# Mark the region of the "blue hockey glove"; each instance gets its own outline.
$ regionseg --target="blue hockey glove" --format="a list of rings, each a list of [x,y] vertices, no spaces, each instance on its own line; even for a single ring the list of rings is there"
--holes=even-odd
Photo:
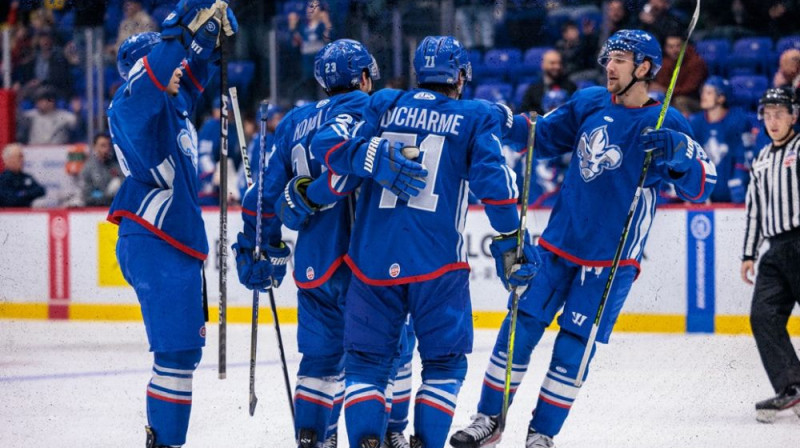
[[[526,289],[529,282],[536,274],[541,266],[541,259],[535,247],[530,241],[530,236],[526,230],[523,239],[523,259],[518,261],[516,256],[517,240],[517,232],[494,237],[490,246],[490,252],[495,260],[497,273],[503,283],[504,287],[509,291],[517,287],[520,294]]]
[[[255,247],[254,241],[247,236],[241,231],[237,237],[237,242],[233,244],[232,249],[235,250],[237,271],[240,283],[252,290],[256,289],[264,291],[272,284],[273,267],[269,259],[263,258],[263,252],[258,260],[254,260],[253,254]],[[285,265],[283,269],[285,274]]]
[[[398,142],[392,146],[388,140],[375,137],[360,146],[355,157],[355,171],[358,176],[372,178],[384,188],[395,194],[402,200],[408,200],[412,196],[417,196],[421,190],[425,188],[427,171],[421,164],[407,159],[401,153],[402,144]]]
[[[287,265],[291,252],[290,248],[284,243],[280,241],[280,247],[270,246],[272,245],[267,246],[266,251],[273,269],[272,275],[273,287],[279,287],[283,280],[287,272]]]
[[[205,26],[207,22],[215,16],[224,18],[227,7],[227,3],[222,0],[180,0],[173,11],[168,15],[162,24],[162,30],[161,35],[164,40],[174,39],[178,39],[184,47],[188,47],[199,30]]]
[[[679,173],[684,173],[689,170],[694,163],[697,156],[697,150],[699,145],[691,138],[685,134],[669,129],[662,129],[645,132],[640,138],[640,147],[645,151],[654,151],[654,159],[656,166],[664,166],[673,171]]]
[[[283,193],[278,198],[275,204],[275,210],[277,215],[283,224],[288,228],[294,230],[302,230],[306,225],[310,216],[312,216],[320,207],[313,203],[307,198],[306,193],[308,186],[313,179],[307,176],[297,176],[289,181],[285,188]]]
[[[215,17],[206,22],[204,26],[196,33],[190,47],[193,53],[195,53],[197,59],[206,61],[217,58],[212,56],[216,48],[220,31],[220,23]]]

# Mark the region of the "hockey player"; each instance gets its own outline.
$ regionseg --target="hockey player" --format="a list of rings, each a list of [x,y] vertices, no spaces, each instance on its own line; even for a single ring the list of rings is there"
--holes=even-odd
[[[219,95],[213,99],[211,114],[198,131],[198,166],[199,176],[198,195],[201,206],[208,206],[219,205],[219,182],[218,167],[220,160],[220,147],[221,105]],[[228,137],[229,158],[236,168],[241,164],[241,156],[239,148],[238,136],[236,132],[231,132],[230,120],[229,124]],[[237,200],[242,196],[230,195]]]
[[[176,447],[185,443],[192,401],[192,376],[201,358],[205,335],[201,271],[208,252],[208,244],[197,196],[197,138],[194,126],[188,118],[205,84],[214,73],[219,55],[217,44],[221,27],[227,35],[233,35],[237,28],[235,18],[225,2],[216,0],[181,0],[163,23],[161,33],[144,33],[132,36],[121,44],[118,53],[118,70],[125,82],[115,95],[108,112],[113,145],[126,178],[111,205],[108,220],[119,225],[117,256],[123,275],[136,291],[154,361],[151,379],[147,388],[147,447]]]
[[[731,108],[728,103],[732,97],[732,88],[728,81],[718,76],[712,76],[706,80],[701,90],[700,107],[704,110],[690,117],[690,121],[696,140],[702,144],[706,153],[717,169],[718,181],[710,196],[711,202],[722,202],[743,203],[748,179],[745,161],[745,154],[752,144],[752,128],[746,115],[737,107]]]
[[[410,447],[441,448],[446,441],[458,393],[466,371],[466,354],[472,350],[472,330],[466,254],[462,232],[467,208],[467,184],[484,201],[491,225],[501,234],[492,245],[504,283],[521,283],[534,274],[536,265],[528,263],[509,275],[519,222],[516,209],[517,193],[513,173],[506,167],[501,151],[501,123],[489,105],[474,101],[458,101],[465,83],[471,78],[471,67],[462,45],[451,37],[426,37],[417,49],[413,61],[420,87],[408,92],[386,89],[372,95],[355,137],[313,154],[319,160],[324,160],[331,181],[348,174],[365,178],[356,205],[356,219],[346,260],[354,274],[347,292],[345,320],[346,377],[345,412],[349,443],[354,447],[373,447],[381,444],[387,425],[390,398],[386,392],[407,313],[411,314],[423,367],[423,383],[416,393],[414,431]],[[399,148],[403,147],[408,158],[420,161],[427,171],[411,173]],[[532,246],[526,241],[526,257],[536,259]]]
[[[692,139],[690,126],[677,110],[669,108],[662,130],[645,132],[657,123],[661,105],[647,97],[648,84],[661,66],[661,51],[657,40],[645,31],[621,30],[610,37],[601,51],[599,62],[607,71],[607,88],[593,87],[576,92],[568,102],[548,115],[540,118],[536,127],[535,156],[543,159],[574,151],[562,189],[539,243],[543,266],[521,297],[516,328],[511,388],[512,398],[528,367],[532,351],[559,310],[563,307],[549,369],[541,389],[525,443],[527,448],[554,447],[552,438],[558,434],[579,391],[574,385],[591,328],[607,279],[610,265],[641,173],[646,151],[654,151],[654,161],[645,183],[645,189],[638,203],[630,231],[597,334],[597,342],[606,343],[633,282],[640,269],[639,264],[655,212],[655,198],[660,182],[672,182],[683,199],[700,203],[708,197],[716,179],[714,166],[707,159],[700,145]],[[498,425],[502,408],[509,321],[507,317],[497,338],[484,379],[478,411],[471,424],[451,437],[450,444],[459,448],[494,446],[501,438]]]
[[[756,403],[757,420],[766,423],[774,422],[777,412],[793,408],[800,417],[800,361],[790,339],[786,326],[795,303],[800,303],[800,276],[796,275],[800,255],[800,203],[798,153],[800,149],[800,135],[792,128],[797,122],[800,109],[791,89],[773,88],[767,90],[759,102],[758,116],[764,123],[771,142],[762,149],[753,163],[746,201],[747,219],[741,273],[742,280],[752,286],[758,249],[763,239],[769,240],[769,249],[761,256],[753,294],[750,322],[761,359],[776,396]]]
[[[320,177],[324,169],[319,159],[313,158],[309,151],[310,144],[322,124],[332,117],[345,114],[359,119],[379,72],[375,60],[363,45],[353,40],[342,39],[329,44],[318,53],[315,63],[315,77],[330,98],[294,109],[285,116],[276,130],[273,149],[266,167],[262,196],[263,238],[266,244],[267,259],[254,262],[252,256],[254,247],[257,189],[255,185],[246,191],[243,206],[244,231],[240,233],[236,245],[238,274],[242,283],[251,289],[268,287],[269,279],[258,272],[268,272],[271,258],[275,287],[280,284],[285,274],[289,250],[281,240],[281,223],[298,232],[294,258],[294,279],[298,289],[298,346],[302,356],[298,373],[295,397],[296,420],[295,431],[298,445],[303,448],[335,446],[337,424],[344,392],[343,370],[343,303],[351,272],[343,262],[350,238],[352,223],[352,203],[349,194],[360,183],[360,179],[343,177],[330,186],[325,181],[310,186],[311,180]],[[313,207],[316,213],[299,217],[297,207]],[[322,210],[313,204],[332,204]]]

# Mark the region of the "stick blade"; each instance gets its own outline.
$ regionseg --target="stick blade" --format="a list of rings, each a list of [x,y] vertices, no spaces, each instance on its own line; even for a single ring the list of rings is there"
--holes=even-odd
[[[258,400],[255,394],[251,394],[249,404],[249,414],[251,417],[254,416],[255,410]]]

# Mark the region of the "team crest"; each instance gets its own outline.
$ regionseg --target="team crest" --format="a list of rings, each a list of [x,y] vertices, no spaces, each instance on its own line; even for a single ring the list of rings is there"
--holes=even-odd
[[[618,145],[609,145],[608,141],[607,126],[603,126],[593,130],[589,136],[584,132],[577,147],[577,153],[580,159],[580,173],[585,182],[592,181],[606,169],[611,170],[618,168],[621,164],[622,160],[622,152]]]
[[[305,273],[307,280],[313,280],[315,277],[315,272],[313,268],[309,266],[306,270],[306,273]]]
[[[184,154],[190,158],[194,167],[197,168],[198,164],[198,137],[194,126],[190,120],[186,119],[186,128],[181,130],[178,135],[178,143],[179,147]]]
[[[390,266],[389,273],[389,275],[393,278],[395,278],[399,276],[400,272],[400,267],[398,263],[395,263]]]

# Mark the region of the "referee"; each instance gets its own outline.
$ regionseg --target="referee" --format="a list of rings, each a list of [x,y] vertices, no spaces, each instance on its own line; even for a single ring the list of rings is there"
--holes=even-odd
[[[753,162],[746,200],[747,219],[741,270],[743,282],[753,285],[754,266],[760,241],[763,237],[769,241],[769,248],[761,258],[752,301],[750,321],[760,357],[777,396],[756,403],[757,420],[766,423],[773,422],[778,411],[792,408],[800,417],[800,361],[790,339],[786,326],[795,303],[800,303],[800,165],[797,160],[800,149],[800,135],[792,128],[798,119],[799,106],[794,100],[791,90],[774,88],[767,90],[759,102],[758,117],[763,121],[771,142],[764,147]]]

